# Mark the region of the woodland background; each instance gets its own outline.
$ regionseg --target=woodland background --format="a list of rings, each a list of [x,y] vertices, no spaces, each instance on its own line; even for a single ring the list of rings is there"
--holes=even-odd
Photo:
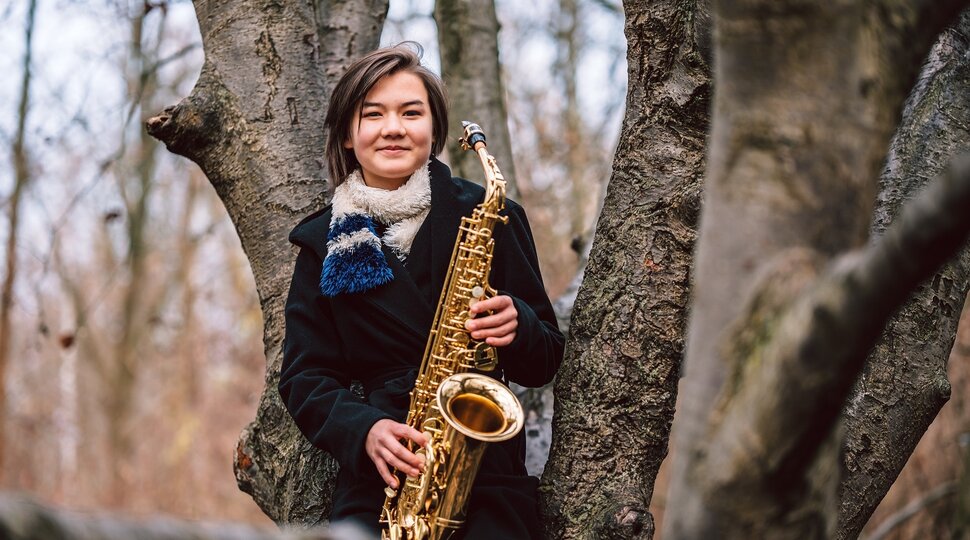
[[[0,491],[25,492],[53,506],[79,510],[112,510],[140,516],[162,513],[183,518],[271,524],[248,495],[239,490],[231,467],[239,433],[254,417],[266,375],[261,312],[249,263],[219,198],[197,166],[169,152],[143,129],[146,119],[190,93],[204,60],[193,5],[184,1],[17,0],[0,8],[0,151],[0,238],[4,238],[0,330]],[[536,236],[544,276],[551,298],[564,294],[581,267],[608,181],[626,95],[626,52],[622,6],[609,0],[548,0],[532,3],[498,0],[499,45],[517,187]],[[948,364],[952,395],[867,527],[868,535],[899,521],[886,538],[946,537],[962,507],[957,485],[970,455],[970,324],[966,313]],[[426,62],[439,70],[432,2],[392,1],[381,43],[414,39],[424,44]],[[661,470],[650,508],[661,531],[665,501],[666,464]]]

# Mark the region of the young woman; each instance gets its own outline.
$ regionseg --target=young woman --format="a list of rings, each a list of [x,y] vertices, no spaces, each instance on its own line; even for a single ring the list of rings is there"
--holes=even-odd
[[[376,533],[386,485],[398,487],[393,468],[415,477],[424,463],[404,445],[408,439],[422,445],[426,436],[403,424],[460,223],[483,198],[483,188],[454,176],[436,157],[444,147],[448,123],[443,86],[439,78],[420,64],[419,52],[403,44],[373,52],[351,65],[335,87],[326,118],[328,167],[335,188],[332,204],[303,220],[290,234],[290,241],[300,247],[285,310],[286,328],[279,392],[285,405],[308,441],[332,454],[340,465],[330,520],[352,520]],[[561,361],[564,341],[541,281],[532,235],[522,207],[507,200],[508,224],[497,226],[490,284],[501,293],[472,306],[467,327],[474,339],[484,340],[498,349],[499,368],[491,375],[527,386],[541,386],[552,379]],[[539,533],[536,498],[537,479],[528,476],[524,464],[524,434],[487,448],[469,500],[469,517],[459,536],[466,538],[535,538]],[[349,390],[352,379],[363,383],[363,399]]]

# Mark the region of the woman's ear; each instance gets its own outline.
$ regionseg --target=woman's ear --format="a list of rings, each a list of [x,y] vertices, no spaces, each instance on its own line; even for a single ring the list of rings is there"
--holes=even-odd
[[[353,149],[353,141],[349,138],[347,138],[343,143],[343,147],[346,149]]]

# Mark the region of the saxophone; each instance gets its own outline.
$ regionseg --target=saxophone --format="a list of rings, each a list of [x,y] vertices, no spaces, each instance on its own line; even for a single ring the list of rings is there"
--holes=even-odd
[[[486,177],[485,198],[461,224],[415,386],[410,395],[410,409],[405,423],[429,436],[429,442],[422,448],[409,441],[409,449],[425,458],[425,470],[416,478],[405,477],[397,489],[385,488],[386,499],[381,514],[382,540],[436,540],[448,538],[464,524],[468,498],[483,455],[488,443],[507,440],[520,432],[524,421],[522,408],[513,392],[501,382],[477,372],[494,370],[497,365],[496,348],[472,339],[465,326],[471,304],[498,293],[488,283],[494,247],[493,232],[497,223],[507,223],[509,218],[498,215],[505,205],[505,182],[493,156],[487,153],[484,134],[478,125],[463,121],[464,132],[460,142],[463,150],[473,150],[479,155]]]

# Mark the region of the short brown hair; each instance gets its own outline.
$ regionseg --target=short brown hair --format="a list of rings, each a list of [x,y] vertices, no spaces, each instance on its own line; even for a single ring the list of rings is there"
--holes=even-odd
[[[384,77],[401,72],[413,73],[421,79],[428,94],[433,130],[432,155],[437,156],[443,150],[448,131],[447,100],[444,86],[440,78],[421,64],[423,48],[415,42],[403,42],[394,46],[377,49],[351,64],[335,86],[331,96],[325,121],[327,133],[326,150],[331,186],[336,188],[359,164],[353,150],[344,148],[343,143],[349,139],[351,122],[371,88]]]

